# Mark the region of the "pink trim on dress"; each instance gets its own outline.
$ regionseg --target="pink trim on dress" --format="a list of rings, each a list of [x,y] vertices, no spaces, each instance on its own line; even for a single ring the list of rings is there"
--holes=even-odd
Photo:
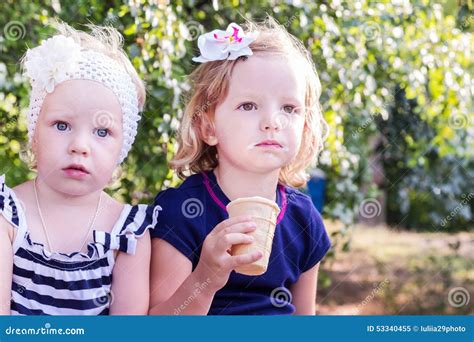
[[[226,211],[227,211],[226,207],[218,198],[214,192],[211,187],[209,178],[208,177],[205,173],[202,173],[204,180],[204,184],[207,189],[208,192],[212,198],[220,207]]]
[[[286,193],[283,185],[279,184],[278,187],[280,191],[280,194],[282,198],[282,206],[279,214],[277,218],[277,224],[281,223],[280,222],[283,218],[286,211],[287,203]]]
[[[208,177],[205,173],[202,173],[203,178],[203,182],[209,194],[216,204],[220,207],[227,212],[226,206],[222,203],[212,189],[209,178]],[[279,184],[278,183],[278,187],[282,200],[282,204],[280,212],[277,218],[277,224],[281,223],[280,222],[283,218],[286,211],[287,205],[287,200],[285,190],[283,185]]]

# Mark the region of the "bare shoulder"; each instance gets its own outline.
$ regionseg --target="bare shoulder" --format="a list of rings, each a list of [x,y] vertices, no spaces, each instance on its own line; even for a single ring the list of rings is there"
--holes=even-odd
[[[2,238],[6,236],[7,236],[11,243],[13,243],[15,235],[14,227],[1,215],[0,216],[0,237]]]
[[[32,181],[27,181],[25,182],[20,184],[12,188],[12,189],[19,198],[22,195],[29,194],[31,193],[33,188]]]
[[[111,230],[119,218],[125,206],[125,205],[104,192],[102,193],[102,197],[103,195],[101,208],[102,215],[99,216],[102,217],[104,225],[110,227],[109,231]]]
[[[125,205],[111,196],[105,192],[102,192],[104,207],[109,213],[114,214],[112,213],[120,214],[123,209]]]
[[[33,188],[32,181],[27,181],[12,188],[18,200],[19,200],[23,210],[26,212],[26,208],[32,207],[30,206],[34,204],[34,193]]]

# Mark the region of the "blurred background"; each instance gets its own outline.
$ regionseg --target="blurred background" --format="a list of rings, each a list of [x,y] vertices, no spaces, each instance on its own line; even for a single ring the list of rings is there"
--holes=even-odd
[[[188,88],[186,77],[194,67],[191,57],[198,55],[197,39],[200,34],[216,28],[225,29],[230,22],[242,23],[246,18],[258,20],[270,14],[302,41],[312,53],[323,87],[321,103],[331,131],[318,165],[311,170],[312,177],[305,189],[312,197],[315,205],[322,213],[334,245],[323,263],[318,286],[318,314],[474,314],[471,296],[474,290],[474,182],[473,47],[474,11],[472,0],[418,1],[395,0],[391,1],[202,1],[117,0],[99,1],[29,1],[3,0],[0,6],[0,174],[7,174],[7,184],[12,187],[34,176],[18,155],[25,150],[27,137],[26,115],[29,88],[18,62],[28,47],[34,47],[53,33],[57,19],[83,30],[86,23],[114,26],[124,35],[126,51],[147,85],[148,99],[134,147],[123,167],[123,177],[107,190],[122,201],[149,203],[160,189],[180,184],[166,164],[176,147],[176,133],[183,110],[182,96]]]

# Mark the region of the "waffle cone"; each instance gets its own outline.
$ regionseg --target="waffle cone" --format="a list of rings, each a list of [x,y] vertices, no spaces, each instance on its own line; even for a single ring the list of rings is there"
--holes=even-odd
[[[235,268],[236,272],[247,275],[260,275],[266,272],[272,248],[273,240],[276,224],[277,217],[280,211],[278,205],[272,201],[261,197],[257,197],[240,198],[231,202],[226,206],[230,217],[245,215],[250,215],[257,226],[256,230],[248,234],[254,237],[254,242],[247,244],[234,245],[231,251],[233,255],[239,255],[259,251],[263,253],[263,257],[253,263]]]

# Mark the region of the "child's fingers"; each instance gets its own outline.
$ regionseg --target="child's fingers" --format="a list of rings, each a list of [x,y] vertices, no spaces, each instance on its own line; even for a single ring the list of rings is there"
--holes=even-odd
[[[253,222],[251,216],[237,216],[230,218],[221,222],[213,229],[212,233],[217,234],[226,229],[234,225],[242,223],[249,223]]]
[[[222,237],[229,234],[238,233],[246,233],[253,232],[256,228],[256,224],[253,222],[248,221],[244,222],[241,222],[227,227],[221,230],[216,234],[220,237]]]
[[[263,255],[261,252],[257,251],[256,252],[248,253],[231,257],[232,264],[233,268],[235,268],[239,266],[249,264],[254,262],[260,259]]]
[[[224,235],[219,239],[218,244],[218,248],[222,251],[227,251],[232,245],[241,244],[245,244],[252,243],[255,239],[251,236],[246,234],[240,233],[230,233],[225,235]]]

